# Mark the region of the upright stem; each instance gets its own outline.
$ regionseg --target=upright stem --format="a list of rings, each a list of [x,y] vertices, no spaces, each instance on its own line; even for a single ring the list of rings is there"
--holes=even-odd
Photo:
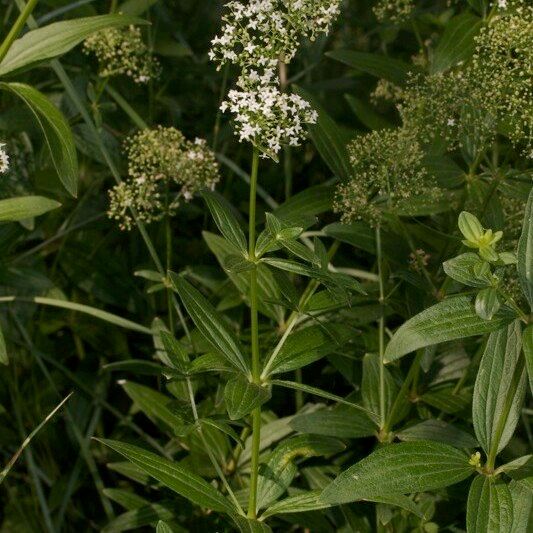
[[[383,429],[386,424],[385,399],[385,388],[384,365],[384,335],[385,331],[384,304],[384,285],[382,267],[382,256],[381,233],[380,225],[378,224],[376,228],[376,238],[377,260],[379,284],[379,300],[380,306],[379,329],[379,388],[380,410],[380,428]]]
[[[261,408],[259,407],[252,411],[252,447],[250,488],[248,510],[248,516],[252,518],[256,518],[259,457],[259,453],[261,432]],[[261,373],[259,352],[258,323],[257,280],[257,268],[251,269],[250,286],[251,329],[252,367],[252,378],[254,383],[261,384]],[[255,251],[256,198],[259,157],[258,150],[254,146],[252,161],[252,168],[250,182],[249,217],[249,259],[254,262],[256,256]]]
[[[28,18],[31,14],[37,4],[38,0],[29,0],[22,11],[9,32],[0,46],[0,63],[4,59],[12,45],[22,30]]]

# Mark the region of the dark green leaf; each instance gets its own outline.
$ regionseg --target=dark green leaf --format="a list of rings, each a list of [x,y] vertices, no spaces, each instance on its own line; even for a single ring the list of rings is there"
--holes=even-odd
[[[486,287],[490,280],[490,274],[482,277],[478,277],[475,272],[475,267],[481,266],[484,262],[477,254],[468,252],[460,255],[443,263],[443,268],[446,274],[455,280],[468,286],[479,288]]]
[[[533,311],[533,188],[529,194],[524,216],[524,220],[521,234],[518,245],[518,260],[517,267],[522,289]]]
[[[497,290],[491,287],[482,289],[476,296],[475,305],[476,314],[481,318],[485,320],[491,320],[501,307],[501,304],[499,300]]]
[[[204,507],[230,514],[235,512],[235,507],[217,490],[212,485],[196,474],[178,464],[139,447],[117,441],[106,439],[96,439],[126,458],[143,471],[170,489],[198,505]]]
[[[429,441],[418,441],[390,445],[379,449],[339,475],[322,493],[321,500],[333,504],[344,503],[392,494],[405,494],[433,490],[448,486],[463,480],[472,474],[473,468],[468,462],[468,456],[450,445]]]
[[[467,506],[467,533],[497,533],[510,532],[513,521],[513,502],[509,488],[502,480],[483,476],[477,476],[473,481],[469,492]]]
[[[0,222],[6,222],[19,221],[35,217],[62,206],[59,202],[40,196],[25,196],[23,197],[10,198],[0,200]]]
[[[514,317],[507,309],[503,309],[491,320],[481,319],[476,313],[469,296],[464,295],[456,297],[451,297],[423,311],[403,324],[395,333],[388,345],[385,352],[385,361],[390,362],[420,348],[444,342],[482,334],[498,329],[511,321]]]
[[[159,520],[169,520],[173,518],[178,511],[177,507],[169,503],[165,504],[153,503],[127,512],[118,516],[102,529],[102,533],[117,533],[134,529],[141,528],[155,523]]]
[[[525,329],[523,335],[523,347],[526,365],[529,382],[530,390],[533,395],[533,325],[529,324]]]
[[[270,399],[270,391],[266,388],[251,382],[243,376],[239,376],[227,382],[224,391],[224,398],[229,417],[233,420],[241,419],[255,409]]]
[[[277,502],[270,506],[262,515],[262,519],[272,516],[281,514],[305,512],[310,511],[328,508],[329,504],[319,501],[320,490],[315,490],[302,493]]]
[[[455,446],[458,448],[473,448],[479,445],[472,435],[444,421],[435,419],[429,419],[411,426],[400,431],[396,434],[399,439],[403,441],[432,440]]]

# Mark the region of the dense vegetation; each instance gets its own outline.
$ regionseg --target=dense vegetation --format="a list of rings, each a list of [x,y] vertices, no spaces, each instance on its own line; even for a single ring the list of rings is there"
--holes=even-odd
[[[226,2],[203,0],[0,0],[0,466],[0,531],[8,533],[89,531],[226,532],[410,532],[527,533],[532,528],[533,252],[533,8],[528,0],[241,0]]]

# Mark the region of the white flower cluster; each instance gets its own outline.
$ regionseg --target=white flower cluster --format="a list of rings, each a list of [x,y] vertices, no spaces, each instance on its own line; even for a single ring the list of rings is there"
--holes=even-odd
[[[9,157],[7,153],[4,148],[6,146],[5,143],[0,143],[0,174],[6,173],[9,168]]]
[[[228,100],[222,103],[221,109],[224,113],[227,109],[233,113],[240,141],[249,141],[258,147],[265,156],[274,157],[285,143],[291,146],[298,146],[305,133],[304,123],[316,123],[318,115],[308,102],[296,94],[290,94],[282,93],[277,86],[257,84],[248,89],[229,91]]]
[[[332,21],[337,17],[340,11],[340,0],[235,0],[227,3],[228,14],[223,16],[224,27],[221,35],[213,38],[210,58],[222,64],[235,63],[247,69],[251,65],[265,65],[263,61],[278,60],[288,63],[295,56],[300,38],[305,37],[312,39],[319,33],[327,34]]]
[[[263,156],[275,158],[283,145],[298,146],[305,134],[304,123],[316,123],[318,116],[307,101],[295,94],[286,94],[281,91],[276,72],[278,62],[289,63],[296,53],[300,39],[305,37],[313,39],[320,33],[326,34],[333,20],[340,12],[340,0],[249,0],[235,0],[227,3],[228,13],[223,17],[224,25],[221,36],[214,37],[209,57],[220,65],[231,63],[240,66],[242,71],[237,83],[237,88],[229,92],[228,99],[221,106],[221,111],[232,111],[240,141],[249,141],[262,152]]]

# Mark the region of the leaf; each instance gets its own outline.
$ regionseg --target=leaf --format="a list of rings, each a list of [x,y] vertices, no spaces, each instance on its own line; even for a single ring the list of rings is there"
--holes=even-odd
[[[102,491],[105,496],[122,507],[128,510],[139,508],[149,503],[146,499],[138,495],[130,490],[119,489],[113,488],[106,488],[102,490]]]
[[[430,66],[430,73],[433,74],[444,71],[453,66],[470,58],[474,50],[474,39],[480,30],[482,23],[479,17],[467,13],[463,13],[454,17],[449,21],[443,34],[434,52]]]
[[[23,100],[32,113],[44,135],[53,165],[63,186],[75,198],[77,194],[78,170],[77,155],[73,135],[68,123],[59,110],[39,91],[28,85],[17,83],[0,83],[0,88],[11,92]]]
[[[163,344],[168,360],[171,366],[183,373],[186,373],[188,369],[189,358],[184,348],[181,344],[169,331],[162,330],[158,333]]]
[[[302,493],[277,502],[270,506],[261,516],[262,519],[272,516],[282,514],[304,512],[328,508],[330,505],[319,500],[320,492],[319,490],[315,490]]]
[[[370,411],[374,413],[380,413],[380,358],[378,354],[365,354],[363,361],[361,392],[364,406]],[[390,412],[390,409],[396,398],[398,392],[398,388],[395,383],[387,368],[382,368],[384,382],[385,398],[385,410],[384,417]]]
[[[225,238],[237,248],[245,255],[247,254],[247,245],[246,238],[235,215],[232,210],[232,206],[218,193],[210,191],[204,191],[202,195],[219,230]]]
[[[533,324],[529,324],[525,329],[523,335],[523,348],[527,371],[529,382],[530,390],[533,395]]]
[[[366,413],[343,407],[342,408],[324,409],[309,413],[300,414],[293,417],[290,422],[290,426],[296,431],[303,433],[307,433],[342,438],[357,438],[373,436],[376,432],[376,425]]]
[[[250,372],[247,366],[245,360],[237,341],[225,325],[221,317],[214,308],[201,294],[201,293],[185,280],[173,273],[170,273],[170,277],[173,288],[180,296],[188,313],[199,330],[213,349],[227,359],[230,364],[248,376]]]
[[[522,230],[518,245],[518,259],[517,268],[522,289],[533,312],[533,189],[531,189],[525,210],[524,219]]]
[[[266,523],[240,515],[233,515],[232,518],[237,526],[240,533],[272,533],[272,530]]]
[[[324,436],[300,435],[286,440],[279,444],[269,457],[267,461],[260,466],[258,484],[258,509],[267,507],[286,491],[298,470],[294,461],[298,458],[306,458],[334,454],[343,451],[345,446],[341,441]]]
[[[513,523],[510,532],[513,533],[527,533],[530,531],[529,524],[533,504],[532,491],[525,483],[518,481],[511,481],[509,488],[512,497]]]
[[[321,500],[327,503],[338,504],[387,495],[404,494],[434,490],[460,482],[470,476],[474,470],[468,463],[468,458],[464,453],[449,445],[430,441],[418,441],[390,445],[379,449],[342,473],[325,489],[321,496]]]
[[[443,268],[446,274],[453,279],[463,284],[471,287],[482,288],[487,286],[490,281],[490,275],[481,278],[476,275],[474,268],[479,267],[483,264],[483,261],[477,254],[468,252],[460,255],[443,263]]]
[[[343,132],[329,115],[309,93],[298,87],[295,87],[295,92],[309,102],[318,113],[318,120],[316,124],[308,124],[307,126],[311,138],[321,156],[335,176],[345,180],[351,179],[352,173],[352,168],[346,147],[349,137],[343,134]]]
[[[170,489],[198,505],[203,507],[230,514],[236,511],[229,501],[217,490],[212,485],[196,474],[176,463],[136,446],[109,439],[95,439],[123,456],[143,471]]]
[[[4,335],[3,332],[1,322],[0,324],[0,363],[6,365],[8,365],[9,361],[8,357],[7,348]]]
[[[394,506],[399,507],[406,510],[423,519],[424,515],[422,511],[418,505],[410,498],[406,496],[399,494],[395,494],[393,495],[387,495],[375,496],[371,498],[367,499],[367,501],[372,501],[377,503],[381,503]]]
[[[48,25],[28,32],[14,42],[4,59],[0,64],[0,76],[34,66],[40,62],[52,59],[66,53],[93,33],[109,28],[144,23],[144,21],[133,17],[119,14],[104,15],[57,22]]]
[[[270,391],[266,388],[251,382],[243,376],[239,376],[227,382],[224,391],[224,398],[228,414],[231,420],[237,420],[242,418],[258,407],[265,403],[270,397]]]
[[[468,497],[467,506],[467,517],[466,521],[467,529],[467,533],[501,533],[510,531],[513,520],[513,506],[512,497],[508,486],[501,480],[485,476],[476,476],[471,485]]]
[[[347,400],[341,397],[318,388],[300,383],[282,380],[271,380],[270,384],[298,390],[343,404],[362,411],[366,413],[370,416],[375,417],[375,415],[362,406]]]
[[[39,196],[26,196],[4,199],[0,200],[0,222],[7,222],[18,221],[39,216],[45,213],[61,206],[60,202]]]
[[[281,348],[273,360],[270,369],[270,374],[276,374],[295,370],[311,363],[341,348],[349,339],[352,332],[351,328],[334,324],[330,324],[326,326],[313,325],[297,331],[291,334]]]
[[[344,96],[354,113],[361,123],[371,130],[376,130],[393,127],[391,123],[381,115],[375,112],[369,104],[360,99],[346,93]]]
[[[163,520],[159,520],[156,527],[156,533],[175,533],[173,529],[165,522]]]
[[[476,313],[469,296],[463,295],[448,298],[423,311],[403,324],[395,333],[386,348],[385,355],[385,362],[391,362],[417,349],[447,341],[459,339],[475,335],[480,335],[498,329],[511,321],[513,317],[507,309],[503,309],[491,320],[482,320]]]
[[[146,505],[137,509],[131,510],[118,516],[109,523],[102,529],[102,533],[117,533],[150,525],[160,520],[171,520],[179,511],[176,505],[173,506],[170,502],[166,504],[155,503]]]
[[[475,309],[478,316],[484,320],[491,320],[500,308],[501,306],[498,296],[497,290],[491,287],[488,287],[478,292],[475,301]]]
[[[135,374],[161,376],[166,372],[166,368],[160,364],[154,362],[141,359],[128,359],[130,360],[119,361],[112,363],[104,364],[101,369],[108,371],[115,371],[130,372]]]
[[[399,85],[403,85],[407,80],[408,74],[414,67],[400,60],[383,55],[347,50],[338,50],[329,52],[325,55],[360,71],[376,77],[385,79]]]
[[[134,16],[138,16],[142,14],[146,11],[152,6],[156,4],[160,0],[126,0],[122,3],[121,3],[117,11],[124,14]]]
[[[476,437],[487,454],[493,449],[499,452],[504,448],[511,438],[519,419],[521,407],[525,392],[525,373],[523,363],[520,357],[521,347],[521,329],[519,321],[515,321],[507,327],[492,333],[489,337],[479,368],[475,384],[472,408],[473,423]]]
[[[479,445],[473,436],[451,424],[438,419],[428,419],[399,431],[396,435],[400,440],[405,441],[431,440],[447,444],[452,445],[458,448],[474,448]]]
[[[134,403],[153,421],[157,419],[161,421],[177,436],[183,435],[186,425],[183,419],[170,410],[167,406],[171,400],[161,393],[143,385],[127,381],[122,384],[125,391]]]

